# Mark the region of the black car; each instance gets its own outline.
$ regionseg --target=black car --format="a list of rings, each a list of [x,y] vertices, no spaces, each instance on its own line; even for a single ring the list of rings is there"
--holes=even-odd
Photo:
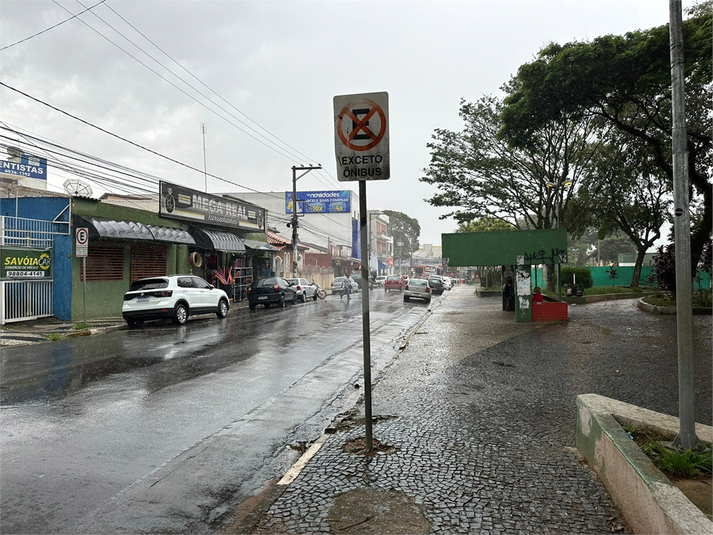
[[[248,300],[250,310],[254,310],[258,304],[262,304],[268,309],[273,303],[284,308],[286,301],[295,302],[295,288],[285,279],[281,277],[269,277],[254,281],[248,289]]]
[[[445,289],[445,286],[440,276],[428,276],[428,283],[431,289],[432,293],[442,295]]]

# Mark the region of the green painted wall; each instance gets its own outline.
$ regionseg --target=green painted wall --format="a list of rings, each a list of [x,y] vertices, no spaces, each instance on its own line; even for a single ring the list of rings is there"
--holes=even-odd
[[[490,232],[442,234],[442,256],[447,259],[450,267],[511,265],[515,263],[518,255],[525,255],[525,264],[543,264],[566,263],[567,245],[567,236],[566,229],[549,229],[545,230],[511,231],[498,231]]]

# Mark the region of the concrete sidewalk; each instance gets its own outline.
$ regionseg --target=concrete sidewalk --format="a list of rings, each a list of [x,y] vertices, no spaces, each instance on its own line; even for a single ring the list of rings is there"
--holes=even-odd
[[[499,299],[478,299],[469,287],[458,287],[433,306],[433,312],[413,334],[394,362],[375,379],[373,395],[375,454],[367,457],[358,451],[363,433],[363,404],[313,447],[312,458],[300,465],[297,476],[265,490],[263,498],[239,508],[224,533],[597,533],[628,532],[598,479],[575,451],[576,395],[592,392],[668,414],[677,413],[675,318],[648,315],[638,310],[634,301],[620,301],[571,307],[569,324],[517,324],[512,313],[502,312]],[[694,318],[698,421],[711,424],[711,317]]]

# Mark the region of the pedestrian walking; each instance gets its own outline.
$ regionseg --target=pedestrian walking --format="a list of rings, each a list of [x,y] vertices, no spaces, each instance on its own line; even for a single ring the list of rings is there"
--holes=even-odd
[[[340,296],[341,300],[346,294],[348,302],[351,299],[350,294],[351,296],[352,284],[352,280],[350,276],[347,276],[343,282],[342,286],[343,290]]]

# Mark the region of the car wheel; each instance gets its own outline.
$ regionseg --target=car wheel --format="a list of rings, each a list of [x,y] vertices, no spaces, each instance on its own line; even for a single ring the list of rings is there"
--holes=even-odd
[[[405,301],[403,302],[409,302],[410,298],[409,296],[404,296],[403,300]]]
[[[306,303],[306,295],[304,292],[301,297],[301,301],[302,303]]]
[[[183,325],[187,322],[188,316],[188,309],[186,305],[182,303],[176,305],[174,310],[174,314],[172,319],[173,323],[179,325]]]
[[[249,305],[248,305],[250,310],[255,310],[257,305],[254,303],[249,303]]]
[[[271,304],[272,303],[266,303],[264,304],[265,308],[270,308]]]
[[[280,299],[278,305],[282,308],[286,307],[285,306],[285,295],[283,294],[281,294]]]
[[[313,300],[316,301],[318,298],[318,294],[316,290],[313,296]]]
[[[126,321],[128,325],[129,328],[134,329],[141,328],[143,324],[143,320],[134,318],[135,319],[127,319]]]
[[[216,313],[217,317],[222,319],[226,317],[229,309],[227,301],[225,299],[221,299],[219,303],[217,312]]]
[[[426,301],[428,305],[429,304],[431,303],[431,299],[427,299]]]

